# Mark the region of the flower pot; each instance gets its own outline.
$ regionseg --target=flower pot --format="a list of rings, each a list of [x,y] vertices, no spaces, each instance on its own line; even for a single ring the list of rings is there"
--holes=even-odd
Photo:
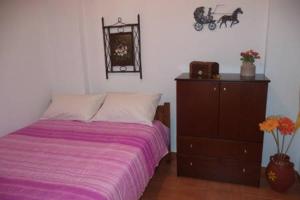
[[[243,64],[241,66],[241,70],[240,75],[246,77],[251,77],[255,76],[256,68],[256,67],[253,63],[249,62],[243,62]]]
[[[290,159],[288,155],[282,154],[276,154],[270,157],[270,161],[266,169],[266,178],[272,189],[278,192],[284,192],[286,191],[294,184],[295,180],[295,175],[294,164],[288,159]]]

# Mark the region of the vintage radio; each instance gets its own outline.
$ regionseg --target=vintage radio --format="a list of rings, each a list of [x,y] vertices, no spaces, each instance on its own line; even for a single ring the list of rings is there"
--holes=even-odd
[[[190,63],[190,77],[195,78],[209,78],[207,79],[213,78],[219,74],[219,64],[216,62],[206,62],[198,61],[194,61]]]

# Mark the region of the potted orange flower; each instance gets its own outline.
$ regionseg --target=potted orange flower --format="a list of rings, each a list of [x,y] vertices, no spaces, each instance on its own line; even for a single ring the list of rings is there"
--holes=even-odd
[[[272,134],[277,148],[277,153],[270,157],[270,161],[266,169],[266,177],[272,189],[273,189],[279,192],[285,192],[293,185],[295,181],[295,177],[294,164],[290,162],[290,158],[287,154],[293,141],[297,131],[300,125],[300,113],[299,113],[297,122],[295,124],[290,118],[283,116],[272,116],[268,117],[265,121],[259,124],[260,130]],[[290,137],[289,141],[290,142],[286,143],[286,137]]]

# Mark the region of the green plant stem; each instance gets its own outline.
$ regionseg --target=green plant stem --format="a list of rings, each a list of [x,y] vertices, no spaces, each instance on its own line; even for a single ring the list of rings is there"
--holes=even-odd
[[[276,130],[276,137],[277,143],[278,153],[280,153],[280,146],[279,133],[277,128]]]
[[[296,134],[295,132],[289,142],[288,146],[285,152],[285,155],[287,153],[289,149]]]
[[[279,146],[279,136],[278,129],[276,129],[276,136],[278,143],[278,148]]]
[[[285,140],[285,135],[283,135],[282,138],[282,144],[281,153],[283,157],[284,146]]]
[[[280,153],[280,145],[279,132],[277,128],[276,130],[276,136],[278,144],[278,153]]]
[[[279,150],[279,143],[275,136],[274,132],[272,131],[271,133],[275,141],[277,148],[277,153],[279,154],[280,153]]]

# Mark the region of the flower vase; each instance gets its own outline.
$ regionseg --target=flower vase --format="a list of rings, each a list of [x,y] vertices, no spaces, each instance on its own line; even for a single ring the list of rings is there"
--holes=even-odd
[[[256,67],[253,63],[249,62],[243,62],[241,66],[241,70],[240,75],[246,77],[251,77],[255,76],[256,68]]]
[[[278,192],[282,193],[287,191],[294,183],[296,174],[294,169],[294,165],[290,160],[289,156],[285,154],[276,154],[270,157],[270,161],[267,167],[265,172],[266,174],[266,178],[272,189]]]

